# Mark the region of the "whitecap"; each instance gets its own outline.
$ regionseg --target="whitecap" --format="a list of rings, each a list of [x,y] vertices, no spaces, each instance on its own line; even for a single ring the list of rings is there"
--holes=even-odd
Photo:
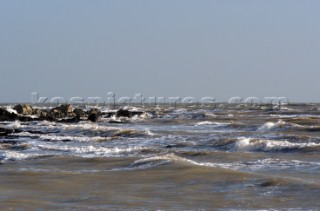
[[[15,110],[10,106],[5,106],[4,108],[9,112],[11,113],[18,114],[16,110]]]
[[[194,125],[197,126],[207,125],[220,126],[225,126],[229,124],[225,123],[217,122],[205,121],[200,121],[202,122],[198,122],[198,123]]]
[[[320,147],[320,144],[318,143],[311,142],[293,143],[286,140],[267,140],[250,138],[240,137],[236,142],[234,146],[234,150],[241,151],[262,151],[269,152],[276,151],[291,150],[309,148]]]
[[[71,154],[71,155],[75,155],[83,157],[112,157],[123,156],[133,152],[138,152],[145,149],[144,147],[135,146],[133,147],[127,146],[129,147],[107,147],[88,145],[90,146],[76,146],[52,144],[39,144],[37,147],[42,150],[57,151],[67,152]]]
[[[288,126],[288,123],[284,122],[286,121],[280,120],[276,122],[267,122],[263,124],[263,125],[258,128],[258,131],[268,131],[276,129],[285,128],[283,127]]]

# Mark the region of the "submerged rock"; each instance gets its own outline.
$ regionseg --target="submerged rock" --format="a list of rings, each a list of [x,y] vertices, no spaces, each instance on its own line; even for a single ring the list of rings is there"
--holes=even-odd
[[[21,132],[21,130],[13,129],[0,128],[0,136],[6,136],[10,134],[15,133]]]
[[[130,118],[136,115],[140,115],[144,113],[145,112],[137,111],[131,111],[123,109],[119,109],[116,113],[116,117],[126,117]]]
[[[119,109],[116,113],[116,117],[131,117],[131,114],[129,110]]]
[[[99,119],[99,114],[92,113],[92,115],[91,113],[88,117],[88,120],[92,122],[97,122]]]

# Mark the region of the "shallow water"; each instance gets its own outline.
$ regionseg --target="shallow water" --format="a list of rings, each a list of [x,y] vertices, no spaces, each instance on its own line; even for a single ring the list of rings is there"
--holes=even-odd
[[[152,210],[160,209],[167,210],[211,210],[215,209],[228,210],[286,209],[303,210],[307,209],[316,210],[320,205],[320,125],[320,117],[317,106],[300,105],[274,110],[256,110],[232,108],[215,109],[207,108],[137,108],[149,113],[143,117],[134,117],[121,124],[110,123],[110,119],[104,118],[97,123],[84,121],[77,123],[35,122],[1,122],[0,127],[21,130],[21,132],[0,137],[0,192],[0,206],[5,208],[24,209],[42,208],[63,209],[67,208],[116,210],[129,209]]]

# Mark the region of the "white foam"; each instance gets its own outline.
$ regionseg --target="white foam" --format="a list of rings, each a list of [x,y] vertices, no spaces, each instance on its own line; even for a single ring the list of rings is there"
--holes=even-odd
[[[229,125],[227,123],[215,122],[207,121],[201,121],[203,122],[198,122],[198,123],[194,125],[196,126],[209,125],[220,126],[224,126]]]
[[[5,106],[5,108],[8,112],[18,114],[16,110],[15,110],[10,106]]]
[[[14,133],[9,135],[14,136],[21,136],[34,137],[38,137],[39,135],[38,134],[34,134],[27,132],[21,132],[19,133]]]
[[[277,170],[293,168],[295,169],[308,170],[305,168],[318,168],[320,167],[320,163],[318,162],[311,162],[296,160],[284,160],[276,158],[264,158],[266,159],[261,159],[256,161],[248,162],[245,163],[245,168],[248,168],[255,171],[260,170],[273,169]]]
[[[174,155],[176,154],[171,153],[169,154],[168,154],[156,156],[151,157],[138,160],[133,163],[133,165],[143,164],[149,162],[157,161],[162,160],[167,160],[173,162],[180,162],[195,165],[200,166],[211,167],[215,167],[228,169],[232,169],[233,165],[229,163],[221,163],[203,162],[199,162],[195,161],[185,158]]]
[[[120,156],[124,153],[128,153],[136,151],[140,151],[146,148],[141,147],[107,147],[88,145],[90,146],[73,146],[65,145],[45,144],[40,144],[39,143],[38,148],[42,150],[50,150],[68,152],[68,153],[80,155],[82,157],[87,157],[108,156],[106,157],[115,156]]]
[[[35,153],[28,153],[16,151],[11,151],[7,150],[9,151],[4,151],[2,154],[3,158],[4,156],[4,161],[13,160],[23,160],[37,157],[41,156],[41,154]]]
[[[3,126],[1,126],[7,129],[17,129],[25,127],[25,125],[21,125],[21,122],[17,120],[13,122],[10,122],[10,123]]]
[[[258,128],[259,131],[267,131],[279,128],[281,128],[287,125],[287,123],[282,120],[277,121],[279,122],[267,122]]]
[[[315,147],[320,147],[319,143],[310,142],[306,143],[292,143],[287,141],[273,140],[261,140],[250,138],[244,138],[242,137],[237,140],[234,148],[237,150],[242,151],[277,151],[289,149],[299,149]]]
[[[148,129],[144,130],[144,132],[149,136],[155,136],[156,134],[152,132]]]
[[[320,168],[320,162],[311,162],[296,160],[283,160],[279,159],[269,158],[248,162],[219,163],[209,162],[200,162],[185,158],[177,156],[171,153],[171,154],[160,155],[142,159],[135,161],[132,166],[140,168],[148,168],[153,167],[160,164],[165,164],[165,162],[157,163],[163,160],[171,162],[180,162],[193,165],[214,168],[221,168],[230,170],[243,171],[261,171],[273,169],[276,170],[287,169],[292,168],[296,170],[304,171],[308,171],[308,169]]]
[[[205,113],[206,116],[215,117],[216,117],[216,114],[210,113]]]
[[[108,126],[99,125],[95,123],[87,122],[89,123],[72,124],[60,124],[56,126],[58,126],[65,130],[85,130],[98,131],[102,131],[117,130],[117,128],[116,127],[112,127]]]

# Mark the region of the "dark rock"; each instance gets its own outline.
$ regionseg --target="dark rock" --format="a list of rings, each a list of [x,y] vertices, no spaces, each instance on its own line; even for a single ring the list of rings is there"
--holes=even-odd
[[[23,112],[23,106],[20,104],[17,105],[12,108],[17,111],[18,114],[22,114]]]
[[[56,119],[50,115],[46,116],[42,116],[38,118],[38,120],[43,121],[56,121]]]
[[[86,112],[81,109],[76,108],[73,110],[73,114],[74,112],[77,116],[82,117],[86,117],[87,116]]]
[[[88,120],[92,121],[93,122],[97,122],[99,119],[101,113],[99,109],[95,108],[92,109],[91,109],[87,112],[88,114]]]
[[[18,115],[14,113],[8,112],[6,109],[0,108],[0,121],[15,121],[17,119]]]
[[[266,181],[259,184],[260,187],[267,187],[276,186],[280,184],[280,181],[276,180],[269,180],[271,181]]]
[[[126,117],[130,118],[132,115],[130,111],[129,110],[119,109],[116,113],[116,117]]]
[[[126,117],[130,118],[136,115],[140,115],[144,113],[145,112],[135,111],[131,111],[123,109],[119,109],[116,113],[116,117]]]
[[[67,104],[66,105],[62,105],[58,107],[54,108],[50,110],[50,114],[49,115],[54,118],[62,118],[71,117],[75,117],[76,115],[77,114],[73,113],[73,109],[71,105]]]
[[[23,105],[19,104],[13,107],[13,109],[17,111],[18,114],[27,115],[31,115],[36,114],[36,109],[32,109],[34,108],[30,105],[27,104]]]
[[[27,121],[35,121],[40,120],[38,118],[34,118],[26,116],[20,116],[16,118],[20,121],[26,122]]]
[[[131,114],[133,116],[138,115],[139,116],[143,114],[144,113],[146,112],[136,111],[132,111]]]
[[[100,114],[100,110],[96,108],[94,108],[90,109],[87,113],[89,114],[87,115],[94,114]]]
[[[99,119],[99,114],[92,113],[92,115],[91,113],[88,117],[88,121],[89,120],[92,122],[97,122]]]

